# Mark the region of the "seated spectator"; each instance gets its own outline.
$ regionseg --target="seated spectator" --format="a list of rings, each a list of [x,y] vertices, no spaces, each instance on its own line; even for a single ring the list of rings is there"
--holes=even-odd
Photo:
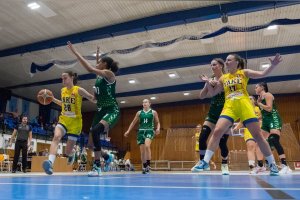
[[[33,156],[37,156],[37,153],[33,151],[33,147],[31,145],[28,150],[27,163],[27,168],[30,169],[31,169],[32,157]]]
[[[31,120],[32,127],[33,126],[39,126],[38,121],[38,116],[34,118]]]
[[[38,124],[42,127],[40,128],[44,129],[45,123],[45,122],[42,115],[41,115],[39,116],[38,117]]]
[[[43,152],[42,156],[48,156],[49,154],[47,147]]]

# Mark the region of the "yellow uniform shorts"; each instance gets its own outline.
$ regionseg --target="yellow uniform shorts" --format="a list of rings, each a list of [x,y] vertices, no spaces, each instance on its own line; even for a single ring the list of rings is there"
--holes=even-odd
[[[59,118],[59,122],[58,123],[62,125],[66,129],[66,133],[69,135],[79,136],[82,130],[82,118],[80,117],[70,118],[72,117],[62,116],[62,114]]]
[[[244,125],[251,122],[258,122],[257,116],[256,116],[251,102],[249,98],[248,97],[246,98],[236,99],[226,100],[221,114],[220,117],[225,118],[229,120],[233,123],[237,120],[240,119],[243,123]]]
[[[255,142],[255,140],[248,129],[246,128],[245,127],[244,134],[244,139],[246,143],[248,140],[254,140]]]

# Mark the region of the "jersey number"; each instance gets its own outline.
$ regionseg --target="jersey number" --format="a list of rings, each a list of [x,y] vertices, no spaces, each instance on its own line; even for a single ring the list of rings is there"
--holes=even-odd
[[[98,96],[100,94],[100,90],[99,87],[94,87],[95,92]]]
[[[148,119],[146,118],[145,118],[143,123],[148,123]]]
[[[229,86],[230,91],[232,92],[236,91],[236,86],[234,84],[233,86]]]
[[[65,104],[64,107],[64,111],[71,111],[71,105],[69,104]]]

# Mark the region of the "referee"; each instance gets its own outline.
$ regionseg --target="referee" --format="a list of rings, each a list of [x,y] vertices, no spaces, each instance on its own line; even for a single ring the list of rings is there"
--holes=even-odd
[[[17,166],[20,154],[20,150],[22,150],[22,169],[24,173],[26,173],[27,161],[27,150],[31,143],[32,137],[32,132],[31,125],[30,127],[27,123],[28,121],[28,117],[26,116],[22,116],[22,121],[14,130],[10,141],[12,142],[16,137],[15,150],[13,164],[12,173],[15,173],[17,169]]]

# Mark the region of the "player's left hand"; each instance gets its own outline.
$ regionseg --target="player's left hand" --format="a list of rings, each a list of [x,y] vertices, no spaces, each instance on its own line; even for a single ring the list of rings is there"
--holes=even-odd
[[[205,75],[203,74],[198,77],[205,82],[209,83],[210,79]]]
[[[271,63],[271,65],[276,66],[277,65],[283,60],[280,54],[276,54],[274,58],[274,59],[269,58],[269,60]]]
[[[77,52],[75,48],[71,42],[69,40],[67,43],[67,46],[72,52],[73,53],[75,54]]]

